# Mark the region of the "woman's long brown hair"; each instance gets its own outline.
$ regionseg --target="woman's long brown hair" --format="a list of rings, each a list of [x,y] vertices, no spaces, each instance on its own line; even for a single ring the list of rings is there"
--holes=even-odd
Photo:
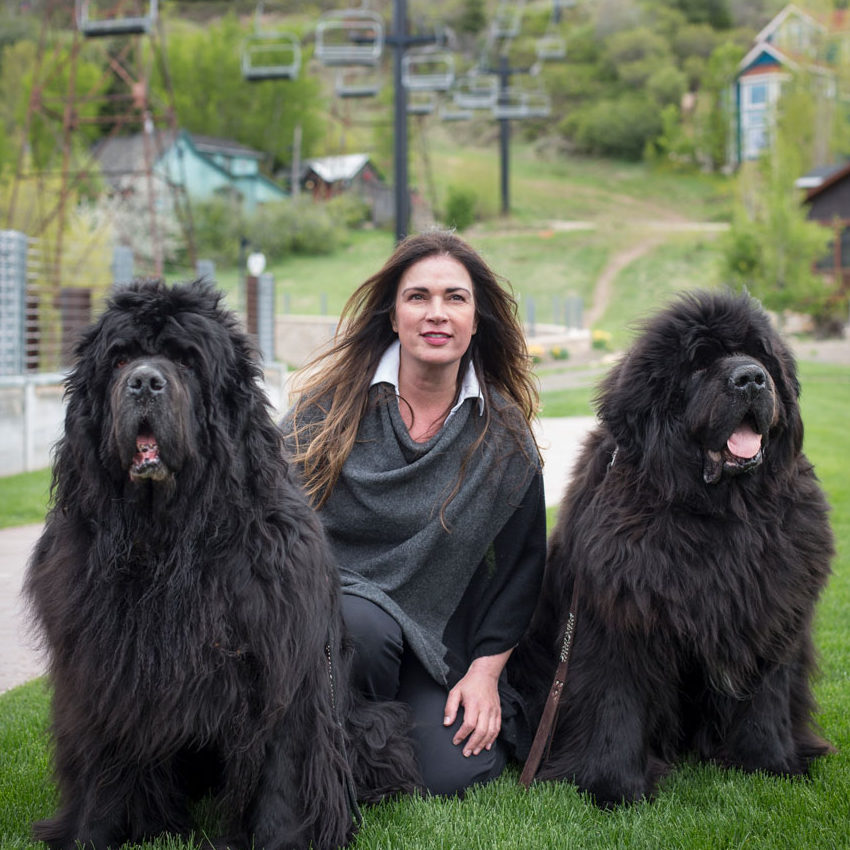
[[[485,423],[473,452],[486,437],[494,414],[487,393],[493,389],[513,403],[529,428],[538,411],[539,396],[515,300],[484,261],[467,243],[449,231],[433,231],[409,237],[400,243],[381,269],[359,286],[345,305],[331,348],[307,364],[298,375],[295,390],[297,396],[291,423],[295,453],[293,459],[300,466],[306,491],[316,507],[321,507],[329,496],[354,445],[359,424],[367,408],[370,383],[382,355],[397,336],[390,325],[399,281],[409,267],[430,256],[448,255],[464,265],[473,283],[478,325],[470,345],[460,363],[458,382],[462,380],[471,357],[485,396]],[[317,404],[325,415],[317,426],[306,424],[301,415]],[[515,431],[520,417],[502,417],[508,428]],[[463,475],[463,469],[457,485],[447,502],[455,495]],[[315,417],[305,416],[308,423]]]

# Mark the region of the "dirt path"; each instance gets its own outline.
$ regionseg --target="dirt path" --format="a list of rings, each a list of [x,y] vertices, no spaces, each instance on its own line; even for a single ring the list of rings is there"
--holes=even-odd
[[[649,239],[613,255],[601,272],[595,283],[592,303],[585,313],[584,321],[585,327],[592,328],[600,319],[606,310],[611,298],[614,280],[623,269],[656,247],[662,240],[658,237]]]

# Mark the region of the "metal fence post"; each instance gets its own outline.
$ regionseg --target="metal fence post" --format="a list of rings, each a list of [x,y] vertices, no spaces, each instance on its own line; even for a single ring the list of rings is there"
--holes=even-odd
[[[0,375],[16,375],[25,373],[26,297],[28,239],[26,235],[17,231],[0,230]]]

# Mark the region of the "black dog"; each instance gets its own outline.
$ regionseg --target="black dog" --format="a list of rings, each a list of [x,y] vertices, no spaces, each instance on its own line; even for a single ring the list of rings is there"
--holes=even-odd
[[[192,828],[191,801],[211,789],[219,805],[230,846],[265,848],[333,848],[348,842],[353,830],[352,778],[362,800],[415,786],[414,755],[403,733],[404,713],[397,708],[354,704],[342,650],[337,578],[317,520],[288,471],[278,433],[257,380],[261,375],[248,340],[212,289],[199,283],[170,289],[159,283],[138,283],[117,292],[77,348],[78,361],[68,380],[65,432],[56,450],[52,510],[29,567],[26,590],[49,652],[55,763],[62,810],[53,818],[35,825],[35,835],[53,848],[112,847],[165,832],[187,835]]]
[[[599,422],[580,455],[551,540],[543,591],[528,638],[516,654],[512,670],[539,711],[550,688],[575,583],[579,582],[574,643],[550,752],[536,776],[542,779],[570,778],[604,806],[652,795],[659,777],[687,751],[724,765],[783,774],[804,774],[812,760],[832,748],[812,730],[813,700],[809,681],[815,665],[810,632],[816,601],[827,580],[833,545],[824,495],[802,450],[803,427],[798,406],[799,387],[791,354],[759,307],[747,297],[701,293],[684,296],[650,322],[632,350],[604,379],[598,401]]]

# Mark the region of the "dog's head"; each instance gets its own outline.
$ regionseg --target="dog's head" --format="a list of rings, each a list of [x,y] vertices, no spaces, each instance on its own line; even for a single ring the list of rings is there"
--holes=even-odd
[[[712,486],[755,471],[777,474],[789,465],[791,457],[801,451],[803,430],[798,405],[799,388],[793,357],[758,304],[746,295],[698,292],[684,295],[648,322],[628,354],[603,381],[598,400],[599,415],[618,444],[618,455],[664,486],[671,495],[698,486]]]
[[[95,457],[112,479],[154,486],[164,484],[174,487],[177,476],[190,483],[223,458],[237,464],[237,443],[247,416],[261,401],[256,383],[260,374],[251,344],[237,326],[235,318],[220,306],[220,295],[211,287],[200,282],[174,287],[151,281],[135,283],[114,293],[98,321],[83,336],[76,349],[77,362],[67,381],[68,406],[64,447],[86,465]]]

